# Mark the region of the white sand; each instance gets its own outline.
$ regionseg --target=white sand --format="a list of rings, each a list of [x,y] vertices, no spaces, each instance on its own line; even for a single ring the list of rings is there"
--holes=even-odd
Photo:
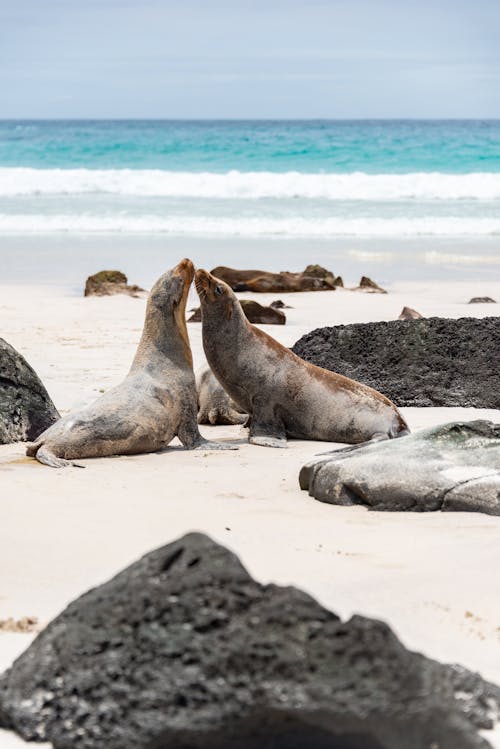
[[[325,443],[291,442],[285,451],[260,448],[243,443],[238,427],[201,427],[209,438],[242,440],[239,452],[204,453],[183,451],[177,443],[162,454],[85,461],[87,469],[52,470],[24,457],[25,445],[0,446],[0,618],[35,616],[45,623],[86,589],[102,582],[144,553],[190,530],[202,530],[237,551],[252,574],[261,581],[298,585],[345,618],[356,612],[386,620],[406,645],[444,662],[459,662],[500,684],[500,586],[498,582],[500,518],[464,513],[373,513],[361,508],[332,507],[313,500],[298,488],[298,469],[316,453],[332,447]],[[82,406],[125,376],[141,332],[145,301],[126,297],[82,299],[65,288],[0,286],[0,333],[34,365],[61,412]],[[286,310],[288,325],[264,328],[288,346],[305,332],[324,325],[396,318],[405,304],[425,314],[450,317],[499,315],[500,305],[466,305],[471,296],[490,296],[500,301],[500,282],[396,283],[385,296],[345,291],[278,295],[293,308]],[[412,409],[402,409],[413,429],[455,419],[489,418],[500,422],[500,411],[452,408]],[[0,633],[0,670],[8,666],[32,639],[31,635]],[[203,362],[200,324],[188,325],[196,367]],[[23,745],[20,741],[0,731],[1,749]],[[254,295],[260,302],[272,301],[277,295]]]

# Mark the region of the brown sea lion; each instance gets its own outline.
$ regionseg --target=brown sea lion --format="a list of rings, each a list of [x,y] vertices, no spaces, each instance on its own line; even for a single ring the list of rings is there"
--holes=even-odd
[[[123,382],[110,390],[84,409],[64,417],[40,435],[35,443],[28,447],[26,454],[51,467],[64,467],[76,459],[151,452],[165,448],[176,435],[187,449],[217,449],[231,446],[206,441],[200,434],[197,423],[197,400],[191,352],[185,319],[185,306],[194,271],[192,261],[185,259],[159,279],[150,291],[142,336],[130,370]]]
[[[308,268],[316,268],[320,266],[308,266],[304,272],[284,272],[275,273],[259,270],[240,270],[222,266],[218,266],[211,271],[212,275],[224,281],[235,291],[271,292],[275,293],[322,290],[335,290],[337,284],[333,275],[321,276],[316,275],[316,271],[311,271],[312,275],[308,275]]]
[[[247,415],[241,412],[237,404],[230,398],[214,375],[210,368],[207,367],[198,373],[196,379],[198,399],[198,423],[215,425],[218,424],[225,425],[244,424],[247,420]]]
[[[209,365],[226,392],[249,416],[249,441],[254,444],[275,447],[285,447],[287,437],[356,444],[374,439],[384,439],[402,436],[409,431],[405,420],[391,401],[375,390],[341,375],[323,369],[304,361],[264,332],[250,324],[244,315],[236,297],[228,285],[204,270],[198,270],[195,275],[195,284],[201,301],[203,345]]]

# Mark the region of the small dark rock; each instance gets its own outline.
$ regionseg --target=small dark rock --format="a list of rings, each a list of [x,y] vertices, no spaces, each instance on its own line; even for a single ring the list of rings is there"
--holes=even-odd
[[[302,337],[293,347],[294,353],[319,366],[339,373],[370,386],[383,393],[399,406],[456,406],[486,408],[500,408],[500,317],[489,317],[481,319],[471,318],[452,319],[436,318],[355,324],[317,329]]]
[[[125,294],[136,297],[145,290],[136,285],[128,285],[128,281],[126,275],[119,271],[113,270],[104,270],[88,277],[85,285],[84,296],[105,296],[117,294]]]
[[[44,431],[59,419],[59,414],[45,388],[34,370],[18,352],[4,340],[0,338],[0,445],[20,441],[33,441]]]
[[[404,306],[398,318],[400,320],[423,319],[423,315],[422,315],[417,311],[411,308]]]
[[[469,304],[478,303],[497,303],[495,302],[497,301],[490,297],[474,297],[469,300]]]
[[[240,303],[247,318],[252,323],[284,325],[286,322],[286,317],[283,312],[272,307],[266,307],[253,300],[240,300]]]
[[[148,554],[106,583],[84,594],[53,620],[0,679],[0,726],[16,731],[26,741],[51,741],[55,749],[198,749],[419,749],[487,749],[489,745],[478,730],[492,727],[492,714],[500,708],[500,689],[462,668],[443,665],[405,648],[385,623],[357,616],[345,622],[298,589],[259,584],[251,578],[234,554],[200,534],[191,534]]]
[[[387,293],[387,291],[381,288],[378,284],[368,277],[362,276],[359,285],[355,290],[364,291],[370,293]]]
[[[269,306],[275,309],[288,309],[293,308],[286,304],[281,300],[279,299],[272,302],[271,302]]]

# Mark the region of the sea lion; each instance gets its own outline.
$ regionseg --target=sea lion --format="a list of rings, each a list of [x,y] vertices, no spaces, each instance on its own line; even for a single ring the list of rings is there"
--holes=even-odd
[[[402,436],[410,432],[405,421],[394,404],[383,395],[369,387],[341,375],[328,371],[304,361],[264,332],[250,324],[244,315],[235,295],[228,285],[204,270],[197,270],[195,277],[196,288],[200,298],[202,311],[202,331],[204,350],[211,369],[230,397],[249,414],[249,441],[254,444],[275,447],[285,447],[287,437],[357,444],[374,439],[385,439]]]
[[[147,453],[165,448],[176,435],[187,449],[217,449],[231,446],[207,441],[200,435],[197,423],[197,402],[191,350],[185,320],[185,309],[189,288],[193,278],[194,266],[190,260],[184,259],[177,266],[160,277],[151,290],[148,300],[142,336],[130,370],[123,382],[110,390],[84,409],[64,417],[40,435],[35,443],[28,447],[26,454],[49,466],[62,467],[72,463],[74,459],[126,454]]]
[[[219,266],[211,271],[212,275],[224,281],[235,291],[271,292],[275,293],[326,290],[335,290],[337,285],[334,275],[324,269],[320,269],[327,275],[317,275],[317,270],[321,266],[308,266],[304,272],[292,272],[284,271],[275,273],[259,270],[242,270],[234,269],[223,266]]]
[[[214,375],[210,368],[207,367],[198,373],[196,379],[198,399],[198,423],[216,425],[216,424],[227,425],[242,424],[247,421],[247,415],[239,411],[239,406],[230,398]]]

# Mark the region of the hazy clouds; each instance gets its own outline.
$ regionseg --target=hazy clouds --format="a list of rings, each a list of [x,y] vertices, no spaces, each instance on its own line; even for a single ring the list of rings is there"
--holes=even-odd
[[[282,0],[206,0],[17,0],[8,5],[0,1],[0,117],[334,117],[500,117],[500,0],[352,0],[348,1]]]

